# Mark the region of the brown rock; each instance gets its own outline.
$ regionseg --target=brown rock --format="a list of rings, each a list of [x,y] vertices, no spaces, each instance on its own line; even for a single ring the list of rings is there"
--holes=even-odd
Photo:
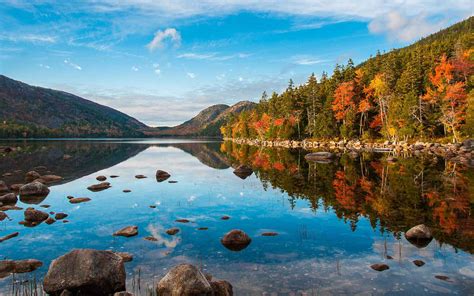
[[[132,191],[128,189],[124,189],[123,192],[125,193],[129,193]]]
[[[237,176],[242,179],[245,179],[251,175],[252,175],[253,171],[249,166],[244,165],[240,165],[235,169],[233,173]]]
[[[120,230],[115,232],[113,235],[116,236],[120,236],[129,237],[136,236],[138,233],[138,227],[136,226],[128,226]]]
[[[112,296],[134,296],[134,294],[129,292],[123,291],[121,292],[117,292]]]
[[[408,230],[405,234],[406,239],[411,243],[419,248],[421,248],[425,247],[430,243],[433,238],[431,232],[431,230],[426,225],[422,224],[415,226]]]
[[[375,264],[374,264],[370,266],[373,269],[380,272],[381,271],[388,270],[389,268],[389,266],[385,264],[379,263]]]
[[[144,175],[136,175],[135,178],[137,179],[141,179],[148,178]]]
[[[10,239],[18,236],[19,234],[19,232],[15,232],[13,233],[0,238],[0,243]]]
[[[56,213],[55,215],[55,219],[58,220],[64,219],[64,218],[68,217],[68,214],[62,213]]]
[[[448,276],[440,275],[435,275],[435,278],[445,281],[450,281],[450,278]]]
[[[51,217],[47,217],[49,218],[45,220],[45,223],[49,225],[50,225],[56,222],[57,221],[53,218]]]
[[[74,250],[56,259],[52,262],[44,279],[44,291],[53,296],[60,295],[65,289],[76,295],[80,292],[80,295],[103,296],[109,295],[118,292],[125,291],[125,283],[126,277],[123,259],[118,255],[110,251],[103,251],[87,249]]]
[[[276,232],[265,232],[260,235],[264,236],[276,236],[279,234]]]
[[[101,176],[97,176],[96,179],[98,181],[102,182],[107,180],[107,177],[102,175]]]
[[[50,184],[59,182],[63,180],[63,177],[55,175],[44,175],[34,181],[40,182],[44,184]]]
[[[133,255],[129,253],[125,252],[116,252],[116,254],[120,256],[124,262],[129,262],[133,260]]]
[[[9,192],[8,186],[4,183],[6,182],[0,180],[0,193],[5,193]]]
[[[170,174],[168,172],[161,170],[157,170],[156,174],[156,178],[157,182],[162,182],[168,179],[169,177],[170,179]]]
[[[101,191],[107,189],[111,187],[110,183],[108,182],[103,182],[101,183],[92,185],[87,188],[89,190],[95,192]]]
[[[244,249],[251,243],[251,239],[246,233],[241,230],[232,230],[226,234],[221,240],[221,243],[228,249],[232,251],[240,251]]]
[[[229,216],[225,215],[221,217],[221,220],[228,220],[231,218]]]
[[[426,264],[425,263],[425,262],[421,260],[414,260],[413,262],[416,266],[420,267]]]
[[[49,216],[48,213],[43,212],[35,209],[33,208],[27,208],[24,213],[24,217],[25,221],[30,222],[35,222],[39,223],[46,220]]]
[[[46,197],[49,193],[50,191],[47,186],[39,182],[35,181],[30,183],[29,183],[22,186],[19,191],[20,196],[29,197],[29,196],[40,197]]]
[[[177,234],[180,230],[179,228],[171,228],[167,230],[166,229],[166,233],[169,235],[173,235]]]
[[[144,238],[145,240],[152,241],[158,241],[158,239],[152,236],[148,236]]]
[[[232,285],[228,282],[224,280],[218,280],[214,281],[211,281],[209,282],[214,293],[213,295],[216,296],[232,296],[233,294],[233,289]]]
[[[8,276],[12,273],[26,273],[31,272],[42,266],[43,264],[41,261],[33,259],[28,259],[26,260],[4,260],[0,261],[0,278],[4,278]]]
[[[85,197],[79,197],[77,198],[73,198],[69,199],[69,202],[73,204],[76,204],[90,201],[92,199]]]
[[[4,205],[10,204],[11,205],[15,205],[17,203],[18,199],[16,195],[17,194],[11,193],[7,193],[7,194],[0,196],[0,203]]]
[[[176,222],[183,223],[187,223],[191,222],[187,219],[178,219],[176,220],[174,221]]]
[[[25,181],[28,182],[28,183],[33,181],[41,177],[41,176],[38,172],[34,171],[30,171],[25,174]]]
[[[5,219],[9,218],[7,214],[2,211],[0,211],[0,221],[4,221]]]
[[[211,296],[214,294],[211,286],[200,270],[195,266],[188,264],[180,264],[169,271],[159,282],[156,287],[156,291],[157,295],[176,296],[194,296],[198,295],[203,296]]]
[[[18,183],[16,184],[12,184],[10,187],[11,190],[15,192],[19,192],[20,188],[25,184]]]

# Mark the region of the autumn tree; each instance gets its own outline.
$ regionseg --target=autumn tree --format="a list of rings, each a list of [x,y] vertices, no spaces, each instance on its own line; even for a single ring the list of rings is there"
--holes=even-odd
[[[334,99],[332,103],[332,108],[335,117],[338,121],[342,122],[341,131],[342,136],[346,138],[351,136],[352,129],[354,124],[356,104],[355,105],[354,98],[355,95],[354,90],[354,84],[351,80],[350,82],[342,82],[336,89],[334,93]]]

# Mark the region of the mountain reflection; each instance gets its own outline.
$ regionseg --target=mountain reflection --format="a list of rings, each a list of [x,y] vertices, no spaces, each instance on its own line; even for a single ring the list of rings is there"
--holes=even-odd
[[[471,213],[474,205],[473,194],[474,172],[465,167],[428,155],[423,155],[419,157],[391,159],[388,155],[363,153],[359,155],[341,154],[333,163],[321,163],[309,162],[304,159],[305,152],[298,150],[263,148],[236,144],[231,142],[223,142],[220,150],[226,154],[232,166],[243,164],[251,166],[264,188],[272,187],[287,193],[290,199],[290,204],[294,206],[298,199],[307,200],[315,212],[320,206],[327,210],[332,209],[339,218],[347,222],[354,232],[357,228],[358,221],[363,217],[369,219],[373,228],[379,226],[381,232],[391,231],[396,238],[415,224],[425,224],[432,228],[433,236],[441,243],[446,243],[474,254],[474,220]]]

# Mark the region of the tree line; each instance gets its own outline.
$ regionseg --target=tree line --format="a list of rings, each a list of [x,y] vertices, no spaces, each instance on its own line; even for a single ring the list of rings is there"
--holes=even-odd
[[[443,139],[457,141],[474,136],[474,50],[473,17],[466,20],[401,49],[393,50],[384,54],[379,52],[360,65],[355,65],[351,59],[344,65],[336,65],[331,76],[324,72],[318,79],[313,73],[304,84],[296,87],[291,79],[288,86],[281,94],[275,92],[270,95],[264,92],[255,110],[243,112],[230,118],[221,128],[222,135],[229,138],[276,139],[351,139],[372,140],[383,139],[393,141],[416,139]]]

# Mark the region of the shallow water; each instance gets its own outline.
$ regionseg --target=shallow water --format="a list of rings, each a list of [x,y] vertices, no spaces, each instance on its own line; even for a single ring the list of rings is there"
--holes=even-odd
[[[303,158],[305,151],[280,149],[274,150],[217,142],[178,140],[110,140],[103,141],[46,141],[4,142],[0,144],[22,148],[0,157],[0,175],[17,170],[24,171],[1,179],[10,184],[21,182],[26,172],[37,166],[46,166],[50,172],[65,177],[63,184],[51,186],[51,192],[41,204],[52,205],[45,211],[66,212],[69,223],[42,224],[31,229],[18,224],[23,218],[23,211],[7,211],[12,220],[1,222],[0,237],[18,230],[21,235],[0,244],[0,257],[11,259],[37,259],[44,262],[44,266],[33,273],[16,277],[22,279],[43,278],[51,260],[75,248],[107,249],[133,253],[134,260],[126,264],[129,290],[145,295],[146,288],[162,277],[168,269],[179,263],[189,262],[197,265],[214,276],[231,282],[237,295],[416,294],[470,294],[474,289],[474,222],[472,218],[474,182],[474,171],[429,155],[413,158],[400,157],[393,164],[386,161],[387,155],[363,154],[358,157],[342,154],[331,164],[309,163]],[[220,238],[228,231],[235,228],[245,230],[252,238],[252,242],[244,251],[232,252],[221,245]],[[405,239],[404,231],[422,222],[432,228],[434,239],[425,247],[416,246]],[[117,175],[121,177],[107,180],[113,187],[100,192],[91,192],[86,188],[95,182],[98,175]],[[127,225],[138,225],[139,236],[128,238],[111,236],[113,232]],[[254,169],[254,174],[243,180],[233,174],[233,166],[246,163]],[[157,169],[167,170],[178,183],[157,182],[154,175]],[[92,198],[91,202],[73,205],[68,202],[67,195]],[[1,292],[8,294],[12,287],[12,277],[0,281]],[[369,266],[375,263],[387,263],[391,269],[381,272],[374,271]],[[178,226],[182,231],[175,236],[168,236],[163,230]],[[263,237],[261,232],[277,231],[279,236]],[[411,262],[417,258],[427,263],[419,268]],[[192,221],[187,224],[175,223],[181,217]],[[151,235],[157,238],[157,243],[142,239]],[[449,276],[449,281],[437,280],[436,275]],[[147,175],[147,179],[135,179],[136,174]],[[232,217],[225,221],[220,219],[224,214]],[[137,285],[138,273],[141,283],[139,292]],[[19,202],[20,207],[33,206]],[[64,154],[71,155],[70,159],[64,160]],[[207,226],[209,230],[196,230]]]

